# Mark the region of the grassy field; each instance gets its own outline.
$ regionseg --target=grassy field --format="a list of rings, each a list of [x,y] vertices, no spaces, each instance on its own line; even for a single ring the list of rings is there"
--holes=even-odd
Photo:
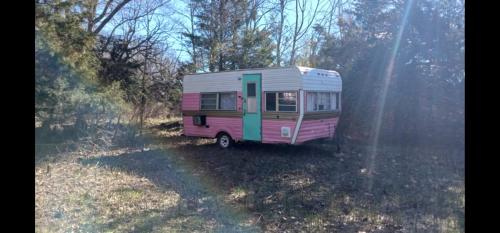
[[[365,146],[345,146],[342,153],[334,153],[334,147],[327,143],[298,146],[257,144],[245,143],[226,150],[219,149],[212,140],[183,137],[179,128],[167,129],[156,127],[160,122],[151,122],[151,135],[145,150],[130,147],[112,148],[74,152],[38,148],[35,171],[35,218],[36,232],[464,232],[464,150],[424,148],[380,147],[373,157]]]

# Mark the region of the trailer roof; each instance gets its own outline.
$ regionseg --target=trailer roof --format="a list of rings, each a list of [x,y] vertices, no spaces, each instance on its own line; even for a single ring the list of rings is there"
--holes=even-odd
[[[336,71],[332,70],[327,70],[323,69],[315,68],[300,66],[289,66],[285,67],[275,67],[255,68],[246,69],[230,70],[213,72],[193,73],[189,73],[184,76],[191,75],[197,75],[210,74],[221,73],[240,72],[248,71],[261,70],[280,69],[284,69],[297,68],[300,72],[302,74],[311,70],[318,70],[325,71],[331,73],[335,73],[333,74],[339,75],[340,74]]]

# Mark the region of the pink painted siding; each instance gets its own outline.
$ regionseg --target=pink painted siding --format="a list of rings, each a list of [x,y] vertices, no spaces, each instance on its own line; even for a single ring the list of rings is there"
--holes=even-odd
[[[223,131],[229,133],[232,138],[239,141],[242,137],[242,118],[220,117],[208,117],[207,115],[206,121],[206,125],[210,126],[208,129],[204,126],[199,126],[193,125],[191,116],[183,116],[184,130],[184,134],[188,136],[214,137],[215,137],[218,132]]]
[[[242,112],[242,92],[237,92],[237,110],[238,112]]]
[[[198,93],[184,93],[182,99],[182,110],[199,110],[200,106],[200,94]]]
[[[262,142],[265,143],[291,143],[291,141],[296,123],[296,121],[288,120],[269,120],[263,119],[262,122]],[[281,137],[281,127],[290,127],[290,133],[291,137],[289,138],[285,137]]]
[[[297,139],[297,143],[301,143],[307,141],[315,139],[324,138],[333,136],[338,122],[338,117],[334,118],[331,118],[315,120],[311,120],[303,121],[301,125]]]

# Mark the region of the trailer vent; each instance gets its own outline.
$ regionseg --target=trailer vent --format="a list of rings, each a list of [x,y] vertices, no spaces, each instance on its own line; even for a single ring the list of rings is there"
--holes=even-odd
[[[197,116],[193,116],[193,124],[199,126],[204,126],[206,123],[206,116],[204,115],[195,115]]]
[[[290,127],[281,127],[281,137],[285,137],[290,138],[291,136],[290,131]]]

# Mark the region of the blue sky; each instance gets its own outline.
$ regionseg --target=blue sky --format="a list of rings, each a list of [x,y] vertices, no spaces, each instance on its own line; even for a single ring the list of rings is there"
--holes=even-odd
[[[181,32],[185,30],[180,26],[181,22],[186,24],[190,21],[182,14],[189,14],[186,3],[189,0],[171,0],[167,5],[160,10],[158,12],[166,23],[165,25],[170,28],[174,27],[173,31],[167,39],[166,37],[166,41],[170,46],[174,54],[180,58],[181,61],[186,61],[190,60],[188,53],[184,51],[185,49],[182,43]],[[295,18],[295,3],[293,0],[289,0],[287,7],[286,21],[288,25],[293,25]],[[320,6],[318,10],[317,17],[321,17],[321,12],[327,10],[330,3],[330,0],[320,0]],[[308,0],[306,2],[311,9],[306,12],[306,21],[313,14],[316,1]],[[114,25],[111,23],[106,26],[103,33],[109,33]],[[268,13],[265,18],[274,17],[272,13]],[[133,8],[136,3],[132,2],[128,6]],[[114,20],[119,20],[120,15],[116,15]],[[267,7],[272,7],[272,5],[268,5]],[[141,34],[145,34],[144,30]],[[139,2],[139,4],[144,2]]]

